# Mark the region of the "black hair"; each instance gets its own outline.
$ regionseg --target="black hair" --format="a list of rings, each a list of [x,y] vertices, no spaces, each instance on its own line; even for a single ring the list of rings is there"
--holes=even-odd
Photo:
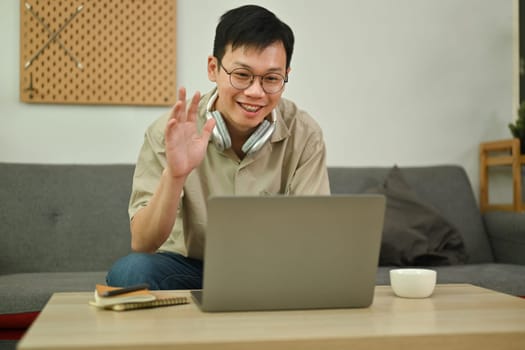
[[[222,15],[216,29],[213,51],[213,54],[220,62],[224,56],[227,45],[231,44],[233,50],[242,46],[247,46],[259,49],[263,49],[276,42],[282,42],[284,46],[286,54],[286,69],[289,68],[293,51],[294,41],[294,36],[290,27],[279,19],[270,11],[262,7],[254,5],[246,5],[228,11]]]

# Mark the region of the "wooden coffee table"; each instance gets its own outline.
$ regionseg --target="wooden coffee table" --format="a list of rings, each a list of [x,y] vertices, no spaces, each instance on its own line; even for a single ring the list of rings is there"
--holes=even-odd
[[[213,313],[202,313],[194,303],[160,308],[121,312],[99,310],[88,305],[93,293],[55,293],[18,346],[19,350],[40,349],[219,349],[223,350],[258,349],[314,350],[321,349],[429,349],[525,349],[525,300],[470,285],[461,284],[437,285],[432,297],[425,299],[406,299],[395,297],[389,286],[376,286],[374,304],[368,309],[340,309],[292,311]],[[190,297],[188,291],[166,292],[171,295]]]

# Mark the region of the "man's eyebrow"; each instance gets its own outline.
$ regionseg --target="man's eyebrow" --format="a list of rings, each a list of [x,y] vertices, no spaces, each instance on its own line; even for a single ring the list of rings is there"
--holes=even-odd
[[[252,67],[244,63],[236,61],[234,61],[233,64],[237,66],[240,66],[241,68],[245,68],[252,71],[254,70]],[[281,73],[282,71],[283,70],[279,67],[273,67],[275,68],[270,68],[265,72],[276,72]]]

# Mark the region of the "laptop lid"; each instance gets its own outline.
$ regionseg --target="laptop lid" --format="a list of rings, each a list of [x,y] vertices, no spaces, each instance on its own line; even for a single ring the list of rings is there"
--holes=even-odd
[[[385,207],[384,195],[361,195],[309,196],[235,197],[212,197],[208,203],[208,223],[206,235],[202,291],[194,291],[194,299],[204,311],[278,310],[283,309],[338,308],[366,307],[372,304],[377,270]]]

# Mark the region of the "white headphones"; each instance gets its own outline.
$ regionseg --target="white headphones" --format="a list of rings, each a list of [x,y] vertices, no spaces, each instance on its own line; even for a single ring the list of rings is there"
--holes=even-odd
[[[215,119],[216,123],[211,135],[212,141],[218,148],[221,152],[222,151],[231,147],[231,139],[225,122],[220,112],[215,110],[211,110],[218,96],[217,90],[212,96],[207,104],[206,115],[206,119]],[[262,148],[262,147],[269,139],[275,130],[276,120],[276,112],[274,108],[271,113],[272,117],[272,123],[265,119],[257,128],[243,145],[241,150],[246,154],[250,154],[255,152]]]

